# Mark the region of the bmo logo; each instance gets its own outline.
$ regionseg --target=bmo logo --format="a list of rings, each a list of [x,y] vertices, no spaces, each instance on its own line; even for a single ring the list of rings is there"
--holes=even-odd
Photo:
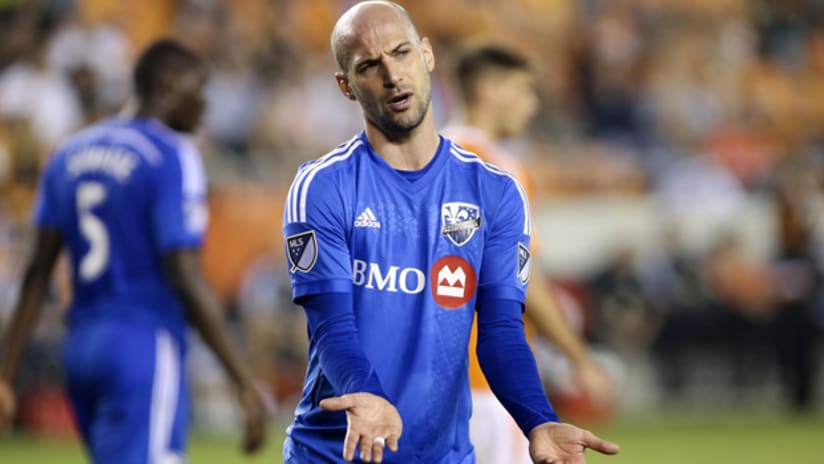
[[[475,293],[477,282],[476,274],[470,263],[458,256],[447,256],[438,260],[432,267],[430,272],[431,286],[433,296],[437,304],[447,309],[457,309],[467,304]]]
[[[398,266],[389,266],[388,270],[382,270],[378,263],[362,261],[358,259],[354,259],[353,264],[353,285],[362,286],[369,289],[374,289],[391,292],[401,292],[407,294],[417,294],[422,292],[426,285],[426,278],[424,273],[420,270],[412,267],[402,268]]]
[[[432,267],[430,271],[430,279],[433,298],[437,304],[446,309],[457,309],[467,304],[476,292],[477,282],[475,271],[469,262],[459,256],[447,256],[438,260]],[[387,270],[377,263],[354,259],[352,280],[354,285],[393,293],[418,294],[423,291],[427,283],[426,276],[422,270],[412,267],[389,266]]]

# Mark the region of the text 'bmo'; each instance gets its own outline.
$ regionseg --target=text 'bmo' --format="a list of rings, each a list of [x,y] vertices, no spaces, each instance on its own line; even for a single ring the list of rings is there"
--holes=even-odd
[[[402,268],[398,266],[389,266],[388,270],[383,271],[378,263],[371,262],[355,259],[353,263],[353,284],[359,286],[365,286],[365,288],[383,290],[390,292],[396,292],[400,291],[407,294],[417,294],[422,292],[426,285],[426,277],[422,270],[410,267]]]

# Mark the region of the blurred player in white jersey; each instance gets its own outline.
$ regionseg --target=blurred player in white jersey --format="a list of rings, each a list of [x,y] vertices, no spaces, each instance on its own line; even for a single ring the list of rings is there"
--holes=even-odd
[[[514,51],[500,46],[487,45],[468,49],[458,59],[455,76],[464,105],[464,120],[443,128],[442,133],[467,149],[514,175],[521,183],[532,201],[533,185],[527,169],[519,158],[501,147],[501,140],[522,135],[537,111],[539,103],[533,72],[527,59]],[[549,282],[540,267],[540,242],[533,231],[531,248],[534,265],[531,272],[530,284],[526,294],[525,317],[528,339],[535,333],[553,342],[572,364],[578,387],[597,404],[610,402],[612,381],[593,359],[580,334],[568,321]],[[476,339],[473,332],[473,340],[470,346],[470,377],[474,407],[470,425],[471,438],[476,445],[478,464],[509,463],[530,463],[529,455],[524,451],[526,441],[500,403],[494,396],[479,366],[475,352]]]

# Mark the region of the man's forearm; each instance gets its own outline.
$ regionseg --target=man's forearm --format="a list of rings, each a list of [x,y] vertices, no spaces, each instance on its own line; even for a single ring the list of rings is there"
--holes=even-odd
[[[521,304],[513,301],[503,300],[491,300],[479,303],[478,314],[478,340],[477,353],[480,364],[493,392],[519,426],[525,435],[536,426],[546,422],[559,421],[544,392],[533,355],[526,341],[520,312]]]
[[[590,360],[590,356],[583,340],[574,330],[565,317],[554,292],[543,274],[535,269],[531,278],[530,285],[527,290],[525,316],[534,326],[538,334],[552,342],[572,363],[577,365]]]
[[[192,250],[175,252],[167,258],[167,265],[171,280],[182,300],[186,311],[188,321],[197,330],[204,342],[215,354],[233,381],[240,386],[252,386],[252,376],[245,364],[241,361],[238,353],[223,327],[222,316],[222,307],[217,298],[211,290],[201,272],[198,252]]]
[[[11,322],[4,338],[5,342],[0,353],[2,357],[0,364],[0,378],[9,382],[13,380],[16,372],[18,363],[24,348],[42,311],[44,296],[48,288],[48,275],[45,279],[36,277],[29,271],[23,281],[19,300],[15,307]]]
[[[27,342],[42,311],[43,304],[48,288],[52,271],[62,246],[62,236],[57,229],[42,228],[38,229],[31,258],[27,265],[20,291],[20,295],[13,312],[12,320],[4,338],[5,342],[0,350],[0,379],[11,382],[17,370],[17,365]]]
[[[375,371],[359,343],[351,294],[342,294],[330,293],[311,296],[300,301],[305,308],[312,338],[317,348],[322,370],[339,394],[367,392],[389,399],[383,389]]]

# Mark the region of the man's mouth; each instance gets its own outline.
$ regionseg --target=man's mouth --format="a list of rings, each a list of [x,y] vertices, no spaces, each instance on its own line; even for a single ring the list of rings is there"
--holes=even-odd
[[[394,111],[399,112],[404,111],[409,108],[411,100],[413,93],[408,91],[396,95],[388,99],[388,106]]]

